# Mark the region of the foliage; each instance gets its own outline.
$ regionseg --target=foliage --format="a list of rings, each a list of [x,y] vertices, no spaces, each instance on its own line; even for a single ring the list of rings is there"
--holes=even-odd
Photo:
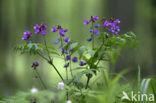
[[[46,41],[47,31],[47,26],[44,24],[40,25],[36,24],[34,28],[35,30],[35,34],[43,36],[43,42],[39,43],[33,42],[33,37],[32,33],[27,30],[24,32],[22,40],[24,40],[26,43],[23,45],[15,47],[15,50],[20,51],[22,54],[27,53],[31,55],[36,55],[47,61],[55,70],[62,81],[58,83],[58,89],[55,89],[55,91],[50,91],[50,88],[47,88],[39,74],[37,70],[38,70],[39,62],[34,62],[32,66],[43,86],[45,90],[38,91],[37,93],[31,92],[20,92],[15,96],[8,99],[2,100],[7,102],[12,101],[16,103],[63,103],[65,102],[70,103],[71,100],[74,103],[125,103],[139,103],[128,99],[121,99],[123,95],[122,94],[124,90],[130,96],[131,91],[145,93],[149,92],[148,90],[150,89],[156,97],[156,88],[155,90],[156,80],[153,78],[146,78],[141,80],[140,68],[139,67],[137,82],[137,89],[133,89],[131,83],[122,84],[122,79],[128,71],[126,68],[116,75],[114,71],[115,67],[114,66],[116,62],[121,50],[124,48],[130,47],[131,48],[138,47],[138,44],[136,40],[136,35],[132,32],[128,32],[122,35],[121,33],[119,36],[120,28],[119,29],[120,19],[107,19],[105,18],[100,21],[98,15],[92,16],[89,20],[85,20],[84,23],[85,25],[90,26],[90,31],[89,29],[90,35],[86,42],[90,43],[91,47],[86,46],[77,42],[72,41],[71,38],[67,37],[65,33],[69,30],[63,28],[59,25],[55,27],[52,27],[51,32],[59,32],[58,39],[53,44],[58,45],[59,51],[57,48],[47,45]],[[61,73],[59,68],[56,68],[54,58],[59,57],[64,60],[64,67],[63,67],[66,71],[66,77],[63,77]],[[76,67],[71,66],[77,63],[80,65]]]

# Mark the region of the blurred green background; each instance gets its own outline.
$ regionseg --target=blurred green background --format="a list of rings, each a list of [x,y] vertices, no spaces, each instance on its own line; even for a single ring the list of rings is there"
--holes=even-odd
[[[39,24],[43,23],[48,25],[48,29],[50,32],[50,28],[58,24],[62,25],[63,27],[69,29],[68,33],[74,41],[79,41],[84,44],[88,45],[86,40],[89,36],[88,27],[83,25],[83,21],[91,16],[97,14],[101,17],[113,17],[121,19],[121,25],[120,23],[121,30],[120,34],[124,33],[128,31],[133,31],[137,36],[140,46],[140,48],[132,50],[128,49],[122,51],[116,65],[116,71],[119,71],[123,69],[128,67],[131,71],[128,73],[128,77],[134,77],[137,70],[138,63],[141,67],[141,72],[143,76],[155,75],[156,71],[156,34],[156,0],[0,0],[0,53],[0,99],[4,96],[12,95],[19,90],[27,90],[38,84],[38,83],[34,78],[33,74],[31,70],[31,65],[33,61],[39,60],[40,64],[39,71],[42,77],[49,88],[56,87],[58,79],[59,78],[49,65],[36,56],[35,57],[27,55],[21,55],[13,50],[14,46],[15,46],[24,42],[21,39],[23,35],[24,30],[28,29],[32,31],[35,24]],[[53,45],[53,41],[56,40],[56,33],[50,33],[47,35],[49,45]],[[61,64],[61,60],[55,59],[57,62],[55,63],[61,72],[62,74],[64,71]],[[39,36],[35,41],[40,41]]]

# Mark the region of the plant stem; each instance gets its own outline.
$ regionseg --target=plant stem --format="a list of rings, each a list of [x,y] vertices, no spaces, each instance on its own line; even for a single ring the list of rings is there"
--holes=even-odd
[[[62,80],[63,82],[64,80],[62,76],[53,63],[53,62],[48,59],[41,54],[39,52],[38,55],[44,59],[51,65],[52,65],[55,70]]]
[[[48,62],[49,62],[49,59],[48,59],[38,52],[37,54]]]
[[[63,54],[65,65],[66,63],[65,53],[64,55],[65,51],[63,50]],[[66,66],[66,78],[68,81],[68,70]],[[63,41],[61,36],[60,35],[61,47],[63,47]]]
[[[63,78],[53,63],[51,63],[51,64],[55,70],[62,80],[63,81],[65,80]]]
[[[69,67],[66,67],[66,78],[68,81],[68,69],[67,68]],[[64,59],[65,65],[66,63],[65,55],[63,53]]]
[[[92,26],[93,32],[91,36],[92,36],[92,49],[94,49],[94,25],[92,21]]]
[[[73,76],[71,64],[72,63],[70,58],[70,70],[72,78],[73,78]]]
[[[48,56],[50,60],[51,61],[53,60],[51,59],[49,51],[47,45],[45,38],[44,37],[44,42],[46,49]]]
[[[45,38],[44,37],[44,42],[48,55],[49,59],[48,63],[49,61],[49,65],[50,63],[54,68],[55,70],[62,80],[63,81],[65,80],[63,78],[53,63],[52,59],[51,59],[49,51],[47,45]]]
[[[38,78],[39,78],[40,81],[44,88],[44,89],[48,89],[47,88],[40,76],[37,70],[35,70]]]
[[[89,84],[90,78],[90,76],[88,76],[87,79],[87,81],[85,89],[87,89]]]
[[[94,51],[94,25],[92,21],[92,25],[93,33],[91,34],[92,40],[92,48]],[[85,89],[87,89],[91,78],[89,74],[87,77],[87,81]],[[90,70],[92,68],[92,64],[91,63]],[[92,61],[93,63],[93,59],[92,57]]]
[[[63,55],[65,64],[66,66],[66,62],[65,53],[64,55],[65,51],[63,49]],[[68,81],[68,69],[67,68],[69,67],[66,67],[66,78]],[[63,41],[61,36],[60,35],[61,47],[63,47]],[[66,95],[68,101],[68,89]]]

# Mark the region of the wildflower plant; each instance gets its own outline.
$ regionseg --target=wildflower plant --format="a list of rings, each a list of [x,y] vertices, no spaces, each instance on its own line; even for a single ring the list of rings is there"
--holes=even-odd
[[[114,57],[115,53],[128,45],[133,48],[136,44],[136,36],[134,33],[130,32],[123,34],[120,33],[120,21],[119,19],[109,18],[101,18],[97,15],[94,16],[92,16],[88,19],[84,20],[84,27],[89,28],[88,33],[88,40],[86,37],[86,42],[88,42],[90,46],[91,47],[88,47],[78,42],[75,42],[67,35],[68,29],[64,28],[60,25],[57,25],[52,27],[48,27],[48,26],[44,24],[38,25],[39,24],[34,25],[34,31],[30,31],[26,30],[24,31],[22,39],[25,43],[24,45],[16,47],[16,50],[20,51],[22,54],[27,53],[31,54],[32,55],[36,55],[40,57],[44,60],[51,65],[58,75],[58,76],[62,81],[59,82],[57,88],[62,91],[65,91],[65,95],[67,103],[71,103],[71,99],[79,100],[80,101],[82,100],[88,95],[94,94],[93,90],[90,94],[90,90],[92,90],[93,85],[90,85],[90,81],[92,78],[97,76],[105,70],[104,66],[106,62],[109,63],[114,63]],[[36,62],[32,63],[32,68],[37,74],[45,90],[46,89],[50,89],[51,88],[47,88],[42,79],[39,75],[38,71],[40,64],[39,62],[35,60]],[[54,33],[58,35],[56,39],[56,40],[51,42],[51,45],[47,45],[46,37],[50,36],[47,34],[50,29],[52,34],[53,33]],[[63,58],[64,62],[64,66],[61,68],[58,68],[55,66],[54,55]],[[42,35],[43,42],[39,43],[37,43],[33,41],[34,35]],[[114,68],[111,68],[107,70],[108,75],[111,79],[111,77],[114,72]],[[60,72],[62,68],[66,70],[66,75],[64,78],[63,76]],[[85,76],[84,81],[86,82],[82,82],[80,78],[84,76]],[[57,45],[59,47],[55,48],[53,45]],[[74,68],[72,64],[78,64],[79,65],[74,65],[74,66]],[[105,77],[107,77],[106,74]]]

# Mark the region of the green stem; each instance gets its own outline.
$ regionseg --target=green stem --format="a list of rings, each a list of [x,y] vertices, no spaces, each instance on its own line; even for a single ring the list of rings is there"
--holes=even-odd
[[[44,89],[48,89],[47,88],[40,76],[37,70],[35,70],[38,78],[39,78],[40,81],[44,88]]]
[[[87,89],[89,84],[90,78],[90,76],[88,76],[87,79],[87,81],[85,89]]]
[[[48,59],[41,54],[39,52],[38,55],[48,62],[51,66],[52,65],[55,70],[62,80],[63,82],[64,80],[62,76],[53,63],[53,62]]]
[[[53,63],[52,59],[51,59],[49,51],[47,45],[45,38],[44,37],[44,42],[48,55],[50,61],[48,61],[53,67],[62,80],[63,82],[64,80],[63,78]]]
[[[92,48],[94,51],[94,25],[92,21],[92,25],[93,33],[91,34],[92,40]],[[89,74],[87,77],[87,80],[85,89],[87,89],[91,78]],[[92,63],[90,67],[91,69],[92,67]],[[93,59],[92,57],[92,61],[93,63]]]
[[[53,63],[51,63],[51,64],[55,70],[62,80],[63,81],[65,80],[63,78]]]
[[[92,36],[92,49],[94,49],[94,25],[92,21],[92,26],[93,32],[91,36]]]
[[[66,78],[68,81],[68,70],[66,66]],[[61,47],[63,47],[63,41],[61,36],[60,35]],[[64,52],[63,51],[63,55],[65,64],[66,64],[66,60]]]
[[[66,78],[68,81],[68,70],[66,66]],[[61,36],[60,35],[61,47],[63,47],[63,41]],[[63,50],[63,55],[65,64],[66,64],[66,60],[65,55]],[[68,89],[66,95],[68,101]]]
[[[72,78],[73,78],[73,76],[71,64],[72,63],[70,59],[70,70]]]
[[[48,56],[50,60],[51,61],[53,60],[51,59],[49,51],[47,45],[45,38],[44,36],[44,42],[46,49]]]

